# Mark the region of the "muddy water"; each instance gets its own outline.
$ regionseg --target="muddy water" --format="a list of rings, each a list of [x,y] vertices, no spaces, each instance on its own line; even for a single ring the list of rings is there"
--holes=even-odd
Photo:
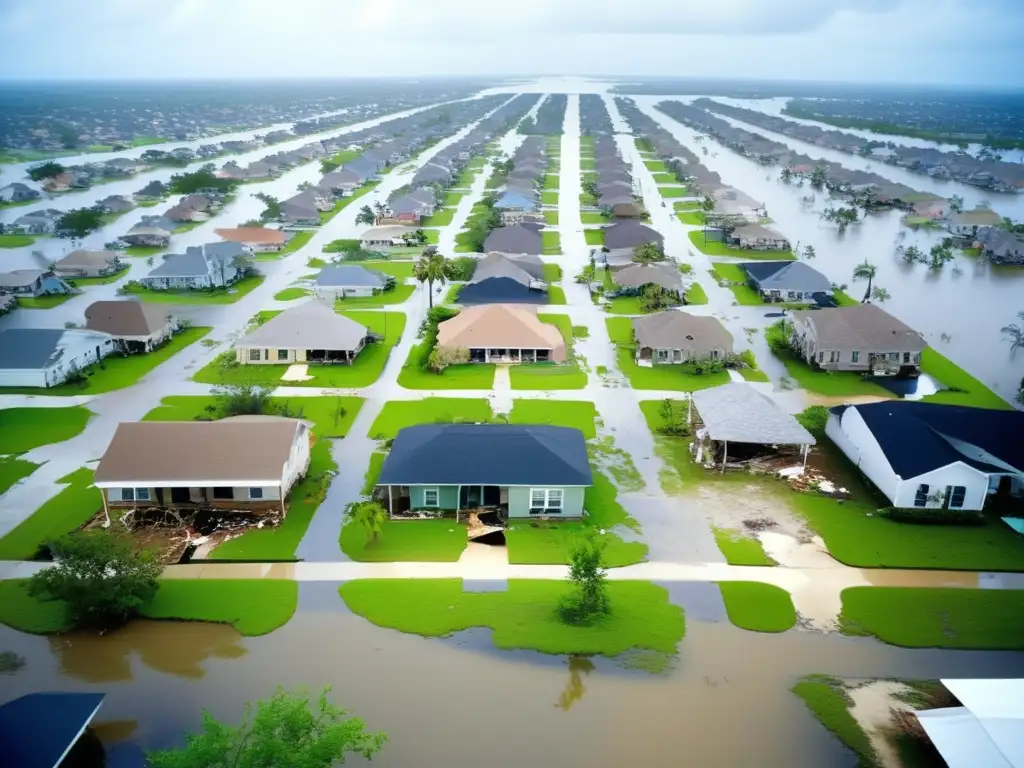
[[[802,248],[812,244],[818,256],[810,263],[836,284],[849,284],[850,294],[860,299],[866,284],[852,281],[852,270],[865,258],[878,267],[875,284],[887,289],[892,297],[884,307],[923,334],[929,343],[1005,397],[1012,400],[1024,372],[1024,355],[1012,356],[999,328],[1015,321],[1017,313],[1024,310],[1024,269],[993,268],[986,262],[960,254],[939,273],[932,273],[923,265],[907,266],[896,252],[897,245],[916,245],[926,251],[943,236],[941,232],[913,231],[901,225],[899,211],[874,214],[842,234],[819,219],[818,212],[831,203],[824,193],[784,184],[778,180],[778,168],[765,168],[725,148],[709,137],[704,138],[705,155],[694,139],[699,135],[654,109],[655,97],[636,97],[638,105],[694,150],[706,166],[720,173],[723,180],[765,203],[777,229]],[[815,202],[809,206],[802,205],[801,197],[815,194]],[[889,169],[878,163],[875,171],[886,175]]]
[[[198,727],[201,707],[230,722],[239,716],[243,702],[267,696],[278,685],[333,686],[334,700],[356,711],[370,727],[387,731],[391,739],[374,765],[393,766],[643,766],[852,766],[856,762],[810,715],[789,689],[802,674],[823,673],[844,677],[1024,676],[1024,654],[900,650],[863,638],[846,638],[799,631],[767,636],[742,631],[721,620],[715,609],[689,602],[687,633],[674,668],[662,675],[624,670],[613,662],[495,651],[485,631],[468,632],[451,639],[427,639],[380,629],[348,613],[332,584],[303,584],[300,610],[288,625],[266,637],[242,638],[229,628],[206,625],[140,622],[103,637],[39,638],[0,628],[0,648],[18,652],[28,660],[22,672],[1,678],[0,701],[33,691],[58,689],[106,691],[99,734],[111,745],[115,767],[138,766],[141,749],[178,744],[182,729]]]

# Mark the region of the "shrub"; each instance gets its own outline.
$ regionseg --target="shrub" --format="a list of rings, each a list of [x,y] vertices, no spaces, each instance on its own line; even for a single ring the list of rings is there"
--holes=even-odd
[[[889,507],[878,510],[876,514],[896,522],[913,524],[932,525],[981,526],[986,524],[985,516],[980,512],[968,510],[925,508],[904,508]]]
[[[781,320],[765,329],[765,337],[771,351],[778,355],[785,355],[791,353],[791,348],[784,321]]]
[[[827,407],[819,405],[814,406],[810,406],[795,417],[800,424],[810,432],[823,432],[825,428],[829,415],[829,411]]]
[[[441,373],[449,366],[469,363],[470,358],[470,354],[468,349],[464,347],[451,348],[439,346],[435,346],[429,355],[428,362],[429,368],[436,373]]]
[[[564,623],[576,625],[589,625],[610,612],[610,607],[607,592],[606,573],[601,564],[605,545],[590,537],[578,545],[572,551],[568,580],[577,590],[565,598],[560,606],[560,614]]]
[[[469,281],[473,276],[478,262],[475,258],[463,256],[453,259],[449,261],[451,272],[451,279],[455,281]]]

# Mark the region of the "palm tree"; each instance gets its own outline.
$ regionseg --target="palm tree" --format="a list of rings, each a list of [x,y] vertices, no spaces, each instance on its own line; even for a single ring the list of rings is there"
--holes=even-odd
[[[1017,312],[1017,318],[1022,322],[1007,325],[1001,329],[1001,333],[1006,336],[1011,345],[1011,354],[1013,354],[1019,349],[1024,349],[1024,311]]]
[[[816,257],[816,253],[814,247],[810,245],[806,245],[803,252],[804,258],[809,260]]]
[[[366,534],[367,544],[376,543],[379,539],[384,525],[387,520],[388,514],[381,504],[375,501],[362,501],[352,505],[349,513],[352,521],[362,527]]]
[[[428,297],[429,307],[433,309],[433,283],[438,282],[443,286],[451,277],[452,273],[450,264],[442,254],[438,253],[435,249],[427,248],[414,266],[414,277],[421,283],[426,282],[428,286]]]
[[[376,223],[376,217],[373,210],[369,205],[363,205],[360,209],[355,220],[357,224],[363,224],[371,226]]]
[[[664,260],[665,257],[659,246],[655,242],[650,242],[639,245],[634,248],[633,261],[639,264],[650,264]]]
[[[375,223],[379,222],[380,220],[384,218],[387,212],[387,207],[380,201],[378,201],[373,204],[373,210],[375,214]]]
[[[867,289],[863,301],[866,303],[870,301],[871,297],[872,282],[877,273],[877,267],[866,260],[856,266],[851,277],[855,280],[867,279]]]

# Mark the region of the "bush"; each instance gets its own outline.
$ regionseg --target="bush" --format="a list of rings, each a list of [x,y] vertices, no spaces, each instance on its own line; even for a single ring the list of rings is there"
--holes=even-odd
[[[889,507],[878,510],[876,514],[896,522],[913,524],[934,525],[982,526],[986,524],[985,516],[981,512],[966,510],[918,508],[904,508]]]
[[[448,367],[452,365],[468,364],[470,359],[470,354],[468,349],[464,347],[451,348],[439,346],[435,346],[428,357],[428,364],[431,371],[440,374]]]
[[[800,413],[796,415],[796,419],[804,428],[813,433],[817,432],[819,433],[824,431],[829,415],[829,409],[825,406],[818,405],[809,407]]]
[[[765,329],[765,337],[770,349],[777,355],[784,356],[791,352],[791,348],[784,321],[781,320]]]
[[[469,281],[473,277],[478,262],[475,258],[463,256],[453,259],[449,261],[451,272],[451,279],[455,281]]]
[[[560,614],[564,623],[573,625],[586,626],[611,612],[607,593],[606,572],[602,565],[604,545],[593,538],[588,538],[575,547],[572,552],[568,579],[577,590],[565,598],[560,606]]]

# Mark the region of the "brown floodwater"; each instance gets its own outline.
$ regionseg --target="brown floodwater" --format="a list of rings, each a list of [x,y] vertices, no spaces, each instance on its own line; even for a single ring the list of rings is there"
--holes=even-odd
[[[379,628],[348,612],[332,584],[302,584],[299,611],[286,626],[265,637],[243,638],[227,626],[140,621],[103,636],[34,637],[0,627],[0,650],[13,650],[27,659],[21,671],[0,678],[0,701],[40,690],[95,690],[109,694],[97,720],[113,768],[141,766],[142,749],[180,744],[183,729],[198,727],[202,707],[229,723],[238,720],[244,702],[266,697],[279,685],[333,686],[333,699],[391,737],[374,764],[385,766],[608,766],[854,766],[857,761],[811,715],[789,688],[803,675],[817,673],[854,677],[1024,676],[1024,654],[897,649],[867,638],[850,638],[796,630],[774,636],[745,632],[725,621],[704,587],[671,590],[687,610],[687,631],[673,667],[663,674],[627,670],[614,660],[548,656],[530,652],[504,652],[492,648],[488,631],[474,630],[446,639],[428,639]]]

